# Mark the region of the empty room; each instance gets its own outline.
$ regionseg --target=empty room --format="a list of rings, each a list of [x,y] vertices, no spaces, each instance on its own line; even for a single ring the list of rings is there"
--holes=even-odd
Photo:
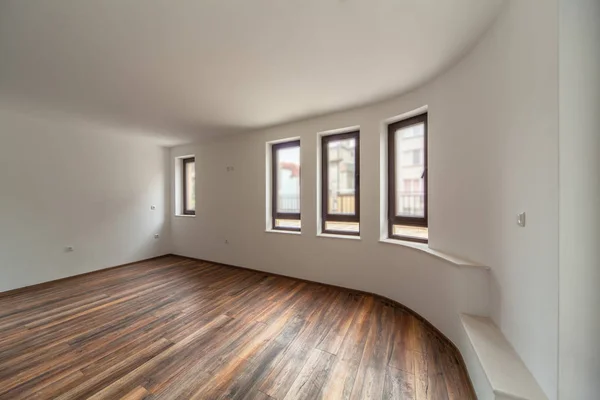
[[[0,0],[0,399],[212,399],[600,400],[600,34],[600,0]]]

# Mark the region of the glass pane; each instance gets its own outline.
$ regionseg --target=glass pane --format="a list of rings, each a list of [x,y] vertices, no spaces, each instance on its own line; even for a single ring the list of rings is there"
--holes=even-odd
[[[328,147],[328,212],[331,214],[344,214],[355,215],[355,159],[356,139],[352,138],[343,140],[329,142]]]
[[[396,236],[408,237],[424,239],[428,239],[428,228],[424,227],[405,226],[401,225],[393,225],[393,235]]]
[[[186,172],[186,194],[185,192],[186,200],[186,205],[187,211],[195,211],[195,162],[188,162],[185,164]]]
[[[275,222],[275,227],[278,228],[287,228],[300,229],[301,227],[301,221],[299,220],[294,220],[276,219]]]
[[[343,233],[359,233],[359,223],[351,222],[331,222],[327,221],[325,224],[325,231],[337,231]]]
[[[424,174],[425,170],[424,159],[425,148],[424,123],[421,123],[398,129],[395,134],[395,150],[396,160],[395,164],[396,190],[396,215],[408,217],[424,217],[425,203],[425,185]]]
[[[300,213],[300,146],[295,146],[281,149],[276,152],[277,178],[277,212],[284,213]]]

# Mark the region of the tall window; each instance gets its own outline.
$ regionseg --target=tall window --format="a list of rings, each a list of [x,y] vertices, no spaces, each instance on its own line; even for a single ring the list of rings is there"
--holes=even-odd
[[[389,237],[426,243],[428,239],[427,186],[427,113],[404,120],[388,125],[388,210]]]
[[[322,175],[322,232],[336,234],[359,235],[360,229],[360,210],[359,159],[360,155],[359,142],[359,131],[354,132],[322,136],[322,163],[321,167]]]
[[[195,158],[193,157],[182,159],[182,197],[183,201],[182,208],[182,213],[185,215],[195,215],[196,202],[195,193],[196,193],[195,186]]]
[[[300,188],[300,141],[296,140],[288,142],[273,144],[272,147],[272,219],[273,223],[272,228],[277,230],[300,231],[301,227]]]

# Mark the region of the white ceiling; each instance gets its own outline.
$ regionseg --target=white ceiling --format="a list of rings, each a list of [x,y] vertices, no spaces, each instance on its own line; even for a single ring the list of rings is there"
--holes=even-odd
[[[491,23],[499,10],[502,0],[39,0],[1,0],[0,5],[0,92],[6,97],[30,101],[64,111],[173,132],[173,143],[192,140],[198,135],[257,128],[374,102],[411,89],[431,78],[453,62],[469,48]]]

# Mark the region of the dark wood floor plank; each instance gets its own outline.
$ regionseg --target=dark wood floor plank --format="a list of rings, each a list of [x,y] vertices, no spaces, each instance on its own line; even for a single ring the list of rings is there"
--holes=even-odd
[[[378,399],[382,398],[385,377],[392,343],[392,331],[393,325],[389,323],[393,319],[394,310],[393,308],[379,302],[371,316],[371,323],[369,332],[363,355],[351,397],[357,399]]]
[[[79,385],[69,391],[58,396],[55,400],[65,400],[77,398],[87,398],[103,389],[113,381],[122,377],[162,352],[164,350],[170,348],[173,344],[165,339],[160,340],[151,344],[139,352],[134,353],[130,356],[95,375],[89,377]]]
[[[427,343],[427,348],[425,353],[419,352],[414,352],[417,356],[415,364],[415,376],[417,400],[448,400],[448,393],[441,363],[439,351],[437,344],[433,341]]]
[[[476,398],[470,385],[465,385],[464,382],[469,380],[469,379],[454,350],[445,344],[443,343],[438,343],[440,351],[440,361],[448,394],[449,400],[475,400]]]
[[[342,307],[338,311],[338,316],[333,318],[331,327],[327,334],[318,345],[317,348],[332,354],[337,354],[354,318],[356,313],[362,306],[364,300],[364,296],[355,296],[350,293],[346,293],[345,300]]]
[[[393,335],[392,344],[392,350],[389,362],[390,366],[412,374],[415,374],[415,361],[417,357],[415,353],[413,321],[414,317],[404,311],[396,309],[394,315]]]
[[[370,324],[369,324],[375,301],[374,297],[367,297],[363,306],[355,316],[347,333],[343,341],[338,355],[331,371],[330,378],[325,384],[323,390],[323,398],[347,399],[350,398],[355,382],[367,339]]]
[[[37,387],[30,398],[39,399],[54,399],[58,395],[67,391],[81,383],[84,377],[84,375],[78,370],[66,375],[62,378],[51,383],[43,387]]]
[[[105,386],[102,390],[88,398],[118,398],[138,386],[148,384],[148,377],[159,371],[163,371],[170,368],[174,369],[178,367],[178,358],[188,359],[194,355],[194,350],[197,351],[208,344],[210,336],[216,332],[224,325],[231,322],[230,318],[223,315],[210,322],[169,347],[167,349],[109,385]],[[204,340],[200,347],[197,342],[202,339]]]
[[[122,400],[142,400],[146,398],[149,394],[147,390],[143,387],[139,386],[135,388],[130,392],[124,395],[121,399]]]
[[[178,373],[167,378],[153,380],[152,384],[144,384],[157,398],[178,398],[187,399],[199,392],[204,393],[212,386],[216,386],[217,375],[222,373],[238,363],[239,359],[236,355],[251,339],[265,329],[265,325],[258,322],[248,325],[242,320],[238,320],[236,324],[231,325],[231,330],[221,332],[222,340],[220,344],[213,346],[197,358],[184,369]]]
[[[329,375],[331,366],[335,359],[334,355],[318,349],[313,349],[307,361],[304,365],[297,377],[283,399],[286,400],[307,400],[319,398],[323,386]]]
[[[256,399],[263,400],[318,399],[475,399],[459,354],[430,327],[405,309],[374,296],[319,284],[175,256],[160,258],[0,294],[0,399],[187,399]]]
[[[265,328],[264,324],[257,322],[249,324],[242,320],[232,320],[232,322],[224,327],[217,333],[218,337],[211,340],[211,346],[200,352],[196,352],[195,357],[190,358],[188,362],[177,358],[177,368],[170,371],[163,369],[150,376],[144,386],[154,394],[159,394],[169,387],[189,387],[188,393],[192,394],[197,391],[196,387],[201,382],[196,377],[206,375],[211,376],[222,368],[224,364],[235,358],[240,349]]]
[[[167,322],[167,318],[162,321],[150,321],[146,320],[144,324],[127,324],[119,331],[111,335],[107,334],[98,338],[97,342],[85,343],[78,342],[79,333],[70,328],[70,336],[58,336],[49,343],[46,342],[48,335],[44,335],[41,344],[48,343],[40,348],[41,352],[33,354],[39,354],[38,358],[30,357],[35,347],[30,344],[22,347],[22,354],[14,359],[3,363],[0,372],[0,377],[4,378],[8,375],[19,375],[25,370],[33,368],[33,372],[43,370],[46,377],[51,377],[52,373],[63,373],[66,365],[72,370],[84,367],[91,362],[100,357],[107,351],[115,351],[126,345],[132,339],[140,336],[139,331],[150,331],[156,324]],[[91,330],[86,330],[90,325],[83,325],[82,334],[87,335],[97,329],[101,332],[106,332],[105,326],[100,326]],[[143,315],[145,311],[150,311],[158,305],[154,305],[147,309],[136,310],[134,307],[131,311]],[[39,357],[50,360],[45,363],[40,363]],[[65,340],[70,347],[64,348]],[[122,324],[118,318],[116,324]],[[61,346],[58,353],[56,347]],[[74,349],[76,351],[75,356],[72,355]],[[51,354],[55,357],[47,357]],[[21,349],[18,345],[17,350]]]
[[[250,394],[255,390],[260,390],[260,385],[264,379],[278,362],[289,345],[299,333],[307,321],[296,316],[289,321],[279,335],[270,341],[268,345],[253,358],[246,363],[239,364],[245,368],[241,369],[239,374],[234,374],[234,378],[228,387],[220,397],[224,398],[243,399],[251,399]]]
[[[332,311],[339,308],[341,299],[336,292],[330,291],[321,293],[318,299],[313,299],[312,303],[316,306],[310,313],[304,313],[307,322],[300,333],[291,344],[282,358],[271,373],[265,378],[260,388],[261,391],[272,397],[280,399],[284,397],[296,379],[298,374],[308,359],[312,349],[319,343],[329,327],[331,322]]]
[[[391,367],[387,367],[382,399],[387,400],[415,400],[415,385],[414,387],[415,378],[413,374]]]

